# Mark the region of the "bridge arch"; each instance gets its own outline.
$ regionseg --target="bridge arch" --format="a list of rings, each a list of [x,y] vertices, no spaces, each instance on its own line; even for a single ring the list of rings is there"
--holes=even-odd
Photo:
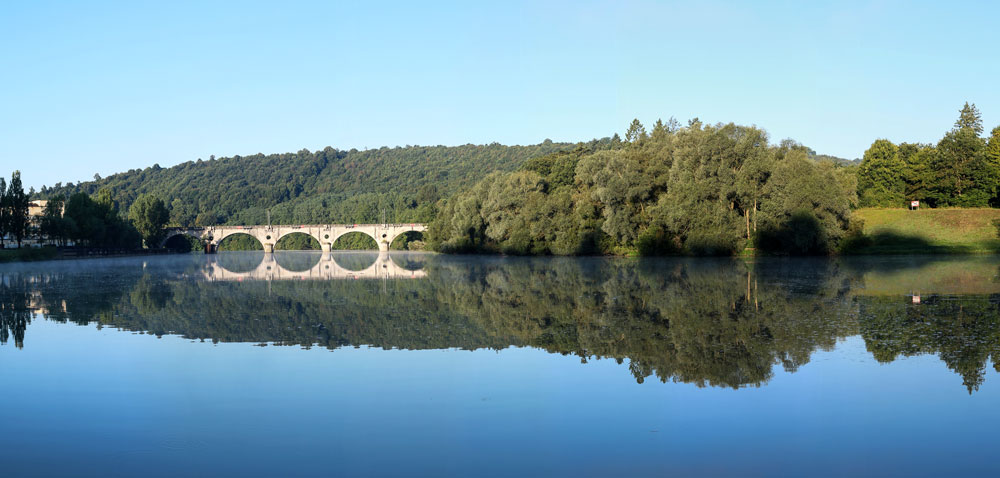
[[[213,237],[209,240],[218,246],[220,250],[264,250],[263,243],[257,235],[243,231],[228,231],[221,234],[221,237]]]
[[[276,250],[321,250],[321,240],[312,233],[305,231],[288,231],[277,236],[274,245]],[[309,247],[289,247],[292,246],[302,246],[305,245]]]
[[[371,239],[374,244],[374,249],[377,250],[378,248],[378,239],[371,232],[363,230],[361,227],[356,229],[350,229],[342,231],[334,236],[333,240],[329,241],[334,246],[340,239],[353,234],[360,234],[367,237]],[[360,250],[368,250],[366,249],[357,249]]]
[[[419,241],[422,245],[425,240],[425,232],[417,230],[406,230],[397,232],[388,242],[390,250],[398,241],[403,240],[407,241],[398,245],[398,250],[409,250],[405,247],[401,247],[412,242]],[[419,235],[419,239],[414,238]],[[423,250],[421,248],[417,250]]]
[[[160,248],[166,247],[167,242],[179,236],[188,236],[199,240],[203,240],[202,234],[204,230],[192,228],[193,229],[169,229],[160,244]]]
[[[172,234],[161,242],[160,247],[182,252],[189,252],[193,250],[199,250],[204,248],[204,240],[199,236],[188,233],[179,233],[175,234]]]

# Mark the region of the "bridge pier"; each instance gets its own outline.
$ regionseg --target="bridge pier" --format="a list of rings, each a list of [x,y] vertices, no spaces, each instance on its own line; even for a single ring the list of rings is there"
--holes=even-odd
[[[262,245],[265,253],[273,253],[274,249],[274,244],[267,243],[263,243]]]
[[[217,245],[212,243],[213,242],[206,242],[205,245],[205,254],[215,254],[217,251],[218,246]]]
[[[322,253],[323,252],[327,253],[332,251],[332,244],[330,243],[325,242],[321,244]]]

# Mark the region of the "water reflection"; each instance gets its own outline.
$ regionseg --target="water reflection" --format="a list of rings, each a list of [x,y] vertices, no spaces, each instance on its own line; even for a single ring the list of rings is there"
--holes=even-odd
[[[283,252],[274,254],[252,253],[240,254],[236,256],[225,254],[208,256],[208,261],[204,269],[204,278],[211,281],[276,280],[387,279],[412,279],[425,277],[425,273],[418,262],[414,263],[410,258],[414,254],[363,251],[359,252],[333,253]]]
[[[33,312],[49,319],[220,342],[239,342],[333,348],[364,345],[403,349],[536,347],[552,353],[578,356],[582,362],[604,357],[625,363],[637,381],[652,379],[734,388],[767,384],[777,365],[791,372],[808,363],[814,351],[831,349],[843,338],[860,334],[873,357],[881,363],[916,354],[934,354],[961,377],[971,394],[984,382],[988,365],[1000,360],[1000,287],[997,258],[781,259],[747,262],[725,259],[655,259],[458,257],[415,254],[288,253],[284,254],[227,253],[212,257],[201,256],[64,262],[4,267],[0,284],[0,340],[21,346]]]
[[[32,318],[32,306],[31,295],[27,292],[30,288],[27,284],[21,283],[26,279],[21,277],[3,277],[0,281],[0,344],[6,344],[12,337],[16,348],[23,348],[26,328]]]

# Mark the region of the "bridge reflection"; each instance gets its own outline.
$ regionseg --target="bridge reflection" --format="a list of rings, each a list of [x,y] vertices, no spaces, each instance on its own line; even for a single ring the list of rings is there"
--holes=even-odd
[[[391,253],[382,251],[376,254],[371,252],[326,252],[322,253],[280,252],[272,254],[259,254],[249,255],[245,253],[231,256],[227,254],[207,256],[208,262],[203,270],[203,277],[209,281],[280,280],[389,279],[414,279],[426,277],[426,273],[422,268],[422,261],[407,253]],[[397,261],[406,265],[400,265]]]

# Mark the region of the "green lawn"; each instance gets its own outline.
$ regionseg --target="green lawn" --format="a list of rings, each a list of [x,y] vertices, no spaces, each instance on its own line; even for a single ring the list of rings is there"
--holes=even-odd
[[[864,233],[871,238],[871,244],[851,251],[860,254],[919,254],[923,253],[940,254],[979,254],[1000,252],[1000,240],[997,236],[997,230],[992,221],[1000,218],[1000,209],[922,209],[914,211],[903,209],[864,208],[854,211],[854,217],[864,220]]]

